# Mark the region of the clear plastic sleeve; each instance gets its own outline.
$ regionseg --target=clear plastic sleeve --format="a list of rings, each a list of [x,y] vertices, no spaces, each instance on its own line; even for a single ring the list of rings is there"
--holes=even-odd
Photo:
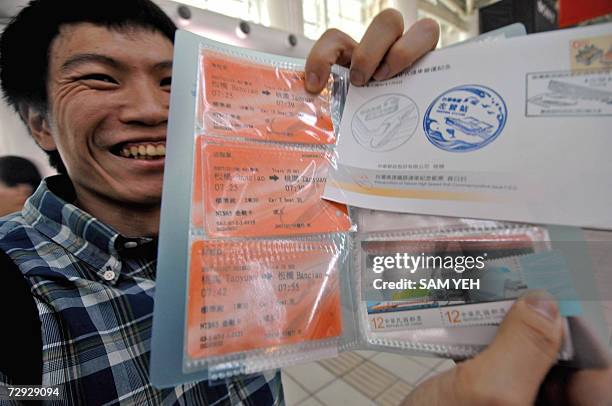
[[[348,290],[341,285],[346,283],[346,236],[335,235],[325,239],[277,240],[254,239],[246,241],[193,240],[191,253],[189,291],[187,302],[186,350],[185,369],[208,368],[210,379],[220,379],[239,374],[247,374],[336,355],[339,346],[345,340],[344,327],[350,328],[351,316],[344,315],[347,298],[342,296]]]
[[[352,227],[346,206],[321,199],[326,177],[333,155],[325,149],[276,143],[250,143],[225,140],[221,138],[207,137],[201,146],[202,174],[202,214],[205,236],[212,238],[229,237],[233,238],[252,237],[295,236],[349,231]]]
[[[191,206],[191,238],[187,287],[183,372],[207,370],[209,380],[223,379],[240,374],[248,374],[332,356],[355,337],[355,313],[347,276],[348,232],[354,230],[346,206],[321,199],[328,169],[333,163],[332,149],[337,133],[335,126],[339,118],[332,113],[342,102],[347,87],[345,77],[334,70],[324,91],[317,96],[304,91],[303,62],[238,50],[203,41],[200,46],[194,143],[194,167]]]
[[[546,227],[524,224],[401,214],[351,208],[351,214],[360,228],[354,239],[351,255],[351,276],[353,296],[358,317],[358,348],[393,352],[429,354],[460,359],[470,357],[484,349],[494,336],[498,325],[514,300],[529,288],[517,259],[548,251],[552,248]],[[387,256],[402,252],[424,257],[429,254],[454,256],[476,250],[488,253],[487,268],[482,274],[483,286],[475,290],[437,289],[408,289],[388,295],[384,292],[373,298],[363,286],[371,286],[374,279],[380,277],[386,280],[397,280],[404,270],[388,269],[382,274],[372,273],[367,264],[371,255]],[[568,333],[559,359],[568,360],[574,352]],[[423,276],[423,269],[419,269],[415,275]],[[496,279],[498,268],[504,273]],[[380,227],[394,231],[380,231]]]
[[[322,145],[334,145],[336,138],[332,117],[332,90],[334,86],[334,75],[330,76],[326,87],[318,96],[307,92],[304,87],[303,64],[286,60],[265,59],[244,53],[240,54],[209,45],[201,48],[201,71],[199,111],[200,122],[206,135],[233,137],[239,137],[253,140]]]

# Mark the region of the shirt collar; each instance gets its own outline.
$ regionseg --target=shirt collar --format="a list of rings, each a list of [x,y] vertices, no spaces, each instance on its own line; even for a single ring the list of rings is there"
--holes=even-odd
[[[76,198],[75,190],[68,176],[64,175],[56,175],[44,179],[34,193],[26,202],[22,211],[23,218],[34,228],[64,248],[80,260],[87,263],[96,269],[100,278],[112,284],[116,282],[120,274],[122,266],[120,258],[122,254],[138,248],[143,244],[154,240],[150,238],[128,238],[121,235],[115,230],[74,205]]]

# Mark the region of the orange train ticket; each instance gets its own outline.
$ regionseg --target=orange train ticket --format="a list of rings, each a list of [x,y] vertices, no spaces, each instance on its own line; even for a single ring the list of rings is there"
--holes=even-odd
[[[194,152],[192,189],[191,210],[190,214],[191,216],[191,224],[195,227],[202,228],[204,223],[203,216],[203,209],[202,211],[203,204],[202,187],[203,183],[202,179],[203,173],[202,154],[201,154],[203,142],[203,136],[196,136],[194,140]]]
[[[210,237],[256,237],[298,235],[350,231],[351,222],[345,205],[327,201],[321,199],[330,163],[330,153],[322,151],[306,151],[266,145],[249,145],[233,142],[226,142],[221,145],[213,143],[204,144],[202,148],[203,173],[204,223],[206,234]]]
[[[311,144],[334,144],[336,140],[330,110],[331,84],[319,95],[309,94],[304,87],[304,72],[264,65],[207,50],[202,53],[202,69],[203,75],[200,79],[199,113],[203,120],[205,130],[207,135],[215,135],[241,137],[259,140]]]
[[[192,243],[191,254],[188,300],[187,350],[188,356],[194,359],[265,348],[270,349],[275,347],[315,340],[329,339],[341,336],[342,324],[339,279],[337,268],[338,248],[329,242],[277,241],[253,241],[225,242],[200,240]]]

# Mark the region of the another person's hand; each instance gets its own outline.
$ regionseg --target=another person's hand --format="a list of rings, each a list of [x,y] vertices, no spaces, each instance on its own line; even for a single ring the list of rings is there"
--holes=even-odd
[[[324,88],[333,64],[350,67],[350,79],[352,84],[357,86],[365,84],[372,78],[376,80],[382,80],[392,77],[409,67],[426,53],[435,48],[439,37],[439,26],[433,19],[424,19],[420,20],[404,33],[404,25],[401,13],[393,9],[388,9],[383,11],[375,17],[359,43],[343,32],[335,29],[327,30],[314,45],[307,59],[305,68],[306,88],[309,92],[318,93]]]
[[[561,345],[563,332],[562,321],[556,302],[548,295],[538,292],[531,292],[517,301],[505,318],[493,343],[484,351],[473,359],[460,363],[455,368],[427,380],[417,387],[405,401],[404,405],[527,405],[535,403],[560,405],[612,405],[612,366],[598,370],[573,370],[556,366],[551,372]]]

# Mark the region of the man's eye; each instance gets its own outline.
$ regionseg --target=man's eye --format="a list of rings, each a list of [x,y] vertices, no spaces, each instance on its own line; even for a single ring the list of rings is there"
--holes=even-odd
[[[160,83],[160,86],[164,87],[165,86],[170,86],[171,84],[171,77],[167,77],[167,78],[162,79]]]
[[[103,74],[90,74],[82,76],[78,79],[83,80],[93,80],[108,83],[117,84],[118,82],[111,77],[107,75]]]

